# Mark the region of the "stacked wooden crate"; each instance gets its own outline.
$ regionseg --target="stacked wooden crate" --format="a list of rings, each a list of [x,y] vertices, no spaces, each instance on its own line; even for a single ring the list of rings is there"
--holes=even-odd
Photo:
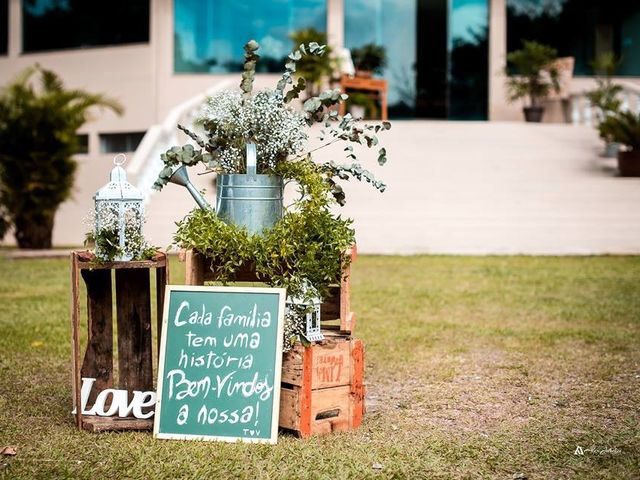
[[[299,345],[283,356],[280,414],[280,427],[294,432],[302,437],[357,428],[361,423],[364,412],[364,349],[361,341],[351,337],[355,324],[355,316],[350,307],[350,267],[347,268],[340,284],[332,287],[329,296],[325,298],[321,307],[322,326],[325,340],[306,347]],[[214,273],[215,259],[208,258],[194,251],[187,251],[185,255],[186,265],[186,285],[202,285],[208,281],[217,281]],[[252,282],[260,281],[249,264],[238,273],[236,280]],[[354,262],[356,254],[355,247],[346,252]]]
[[[73,385],[73,405],[77,412],[75,420],[78,428],[93,431],[122,430],[151,430],[154,419],[122,418],[116,416],[106,417],[84,415],[81,406],[82,377],[95,379],[85,408],[90,409],[100,391],[117,387],[128,391],[130,398],[134,391],[153,391],[151,292],[151,272],[155,268],[156,292],[157,336],[160,340],[165,286],[168,281],[168,262],[165,254],[159,251],[152,260],[121,262],[98,262],[93,254],[87,251],[74,251],[71,255],[71,316]],[[80,300],[81,296],[81,279],[86,287],[86,319],[82,319]],[[85,320],[87,325],[87,340],[83,355],[81,344],[81,325]],[[115,314],[117,329],[114,333],[113,291],[115,291]],[[114,350],[114,335],[117,341],[117,356]],[[114,362],[117,358],[117,366],[114,370]]]

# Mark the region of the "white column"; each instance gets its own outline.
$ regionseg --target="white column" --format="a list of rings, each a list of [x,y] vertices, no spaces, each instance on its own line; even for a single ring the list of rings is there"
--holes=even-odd
[[[506,4],[505,0],[490,0],[489,11],[489,70],[488,74],[489,78],[489,120],[495,120],[500,118],[501,112],[505,108],[506,96],[505,82],[506,52],[507,37],[506,12]]]
[[[8,42],[8,56],[12,58],[19,57],[22,52],[22,21],[21,0],[10,0],[8,6],[9,29]]]
[[[327,0],[327,32],[328,44],[336,50],[344,47],[344,0]]]

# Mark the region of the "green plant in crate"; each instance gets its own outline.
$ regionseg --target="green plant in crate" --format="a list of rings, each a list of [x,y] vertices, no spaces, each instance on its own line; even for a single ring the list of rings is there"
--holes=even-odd
[[[328,295],[330,285],[340,282],[343,270],[348,266],[349,258],[343,254],[355,242],[355,233],[351,226],[351,221],[332,214],[329,207],[333,200],[330,183],[326,181],[328,173],[327,169],[306,159],[282,164],[275,171],[297,182],[303,196],[290,211],[272,228],[264,231],[262,235],[249,235],[245,228],[223,222],[212,209],[195,209],[179,224],[174,239],[182,248],[195,249],[206,256],[216,258],[215,276],[224,283],[233,281],[238,270],[244,265],[253,264],[259,279],[274,287],[285,287],[289,295],[303,295],[305,282],[309,282],[316,287],[322,296]],[[304,341],[300,324],[303,312],[297,312],[286,322],[285,351],[297,340]]]

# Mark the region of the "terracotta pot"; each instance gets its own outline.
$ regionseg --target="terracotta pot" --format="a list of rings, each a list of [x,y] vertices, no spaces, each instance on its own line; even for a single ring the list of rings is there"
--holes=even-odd
[[[627,177],[640,177],[640,150],[630,150],[628,151],[618,151],[618,167],[620,176]]]
[[[526,122],[530,122],[541,123],[544,112],[544,107],[536,106],[529,107],[524,107],[523,110]]]

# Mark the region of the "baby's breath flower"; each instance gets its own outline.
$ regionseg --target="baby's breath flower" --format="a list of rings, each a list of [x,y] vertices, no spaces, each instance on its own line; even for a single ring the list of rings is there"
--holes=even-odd
[[[144,238],[141,229],[144,219],[138,210],[126,209],[123,216],[124,236],[124,247],[119,246],[120,224],[119,206],[115,205],[104,205],[96,211],[92,211],[85,220],[87,224],[92,230],[90,236],[95,242],[95,256],[102,261],[111,261],[120,256],[130,256],[134,259],[142,259],[151,248]]]
[[[261,171],[273,169],[277,163],[285,160],[290,155],[298,153],[304,149],[308,137],[305,131],[307,127],[304,115],[284,103],[282,96],[278,91],[263,90],[250,97],[243,97],[240,92],[230,91],[222,91],[210,97],[200,110],[198,119],[208,131],[209,136],[215,139],[219,145],[217,162],[225,173],[241,173],[244,169],[244,147],[247,140],[256,143],[258,166]]]

